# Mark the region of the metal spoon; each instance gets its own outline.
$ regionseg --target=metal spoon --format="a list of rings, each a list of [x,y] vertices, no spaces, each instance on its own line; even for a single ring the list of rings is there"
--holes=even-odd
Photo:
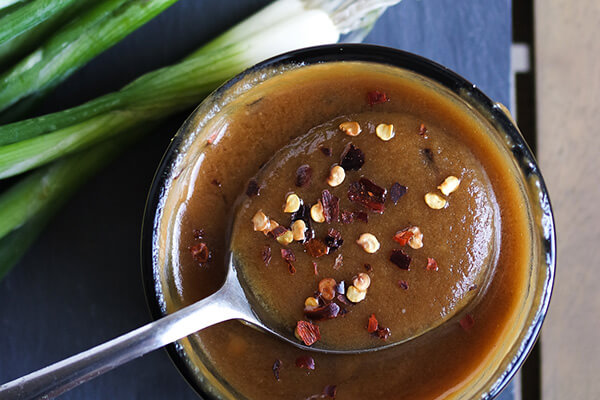
[[[306,346],[299,341],[289,332],[276,331],[257,316],[238,277],[235,258],[230,251],[227,276],[224,285],[214,294],[178,311],[105,343],[0,386],[0,399],[51,399],[116,367],[205,328],[229,320],[237,319],[269,332],[303,350],[340,354],[355,353],[377,350],[388,346],[353,350],[340,350]]]

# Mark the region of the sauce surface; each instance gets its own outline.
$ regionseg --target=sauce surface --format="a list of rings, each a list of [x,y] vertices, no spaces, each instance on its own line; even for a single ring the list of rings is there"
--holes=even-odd
[[[176,244],[166,252],[171,258],[164,272],[165,301],[169,313],[213,293],[224,279],[229,221],[235,212],[235,200],[246,191],[247,184],[280,149],[318,125],[327,124],[308,134],[325,141],[340,119],[357,119],[366,127],[371,120],[393,122],[398,130],[393,141],[379,143],[367,130],[355,138],[339,136],[332,143],[331,161],[316,151],[305,155],[324,167],[338,161],[341,148],[349,139],[366,153],[380,156],[367,160],[361,170],[348,173],[346,185],[363,174],[387,189],[395,180],[409,188],[397,205],[387,204],[383,215],[370,214],[364,231],[374,229],[382,244],[381,262],[372,262],[372,285],[365,301],[356,305],[346,318],[322,322],[325,340],[325,324],[344,324],[330,331],[365,334],[355,340],[372,340],[365,330],[367,316],[374,312],[382,325],[393,326],[392,335],[406,336],[446,317],[445,323],[412,340],[378,352],[359,355],[324,355],[305,352],[233,320],[207,329],[180,342],[193,365],[232,398],[265,399],[304,399],[321,393],[326,385],[336,385],[338,399],[380,398],[391,399],[448,398],[481,380],[499,361],[493,357],[519,328],[516,312],[524,301],[531,239],[527,223],[527,210],[519,184],[510,176],[514,168],[508,156],[498,150],[486,124],[450,96],[442,96],[438,87],[397,68],[354,62],[313,65],[292,70],[265,81],[225,107],[220,116],[203,129],[220,134],[206,146],[207,135],[197,141],[203,155],[196,159],[191,181],[182,178],[172,184],[186,194],[166,208],[177,211],[177,223],[168,222]],[[308,290],[289,290],[292,280],[317,282],[311,267],[297,261],[297,273],[292,277],[275,250],[271,266],[257,265],[257,272],[284,283],[283,298],[290,301],[289,309],[275,303],[284,318],[302,318],[301,306]],[[355,246],[354,235],[363,228],[360,221],[343,227],[350,253],[339,271],[332,270],[333,257],[318,259],[320,278],[333,274],[340,279],[351,279],[371,256]],[[424,247],[418,250],[403,248],[413,256],[410,272],[400,270],[387,260],[388,251],[399,246],[390,240],[394,232],[410,224],[422,227]],[[442,210],[430,210],[422,200],[423,193],[431,191],[449,174],[462,178],[461,188],[448,196],[449,206]],[[211,251],[211,261],[200,266],[189,250],[201,240]],[[423,146],[431,147],[437,169],[420,176],[426,166],[418,150]],[[370,106],[365,96],[374,89],[386,93],[390,101]],[[280,190],[272,197],[273,214],[282,220],[281,207],[287,193]],[[295,362],[301,355],[314,357],[315,370],[297,368]],[[405,157],[372,148],[394,143],[404,148]],[[320,183],[301,195],[311,204],[326,186]],[[252,251],[262,249],[264,236],[250,228]],[[400,165],[401,173],[391,170],[378,176],[378,162]],[[427,256],[438,259],[439,271],[428,271],[423,268]],[[422,122],[429,128],[429,139],[424,141],[415,131]],[[491,271],[489,282],[472,291],[467,290]],[[326,178],[327,170],[315,169],[313,184]],[[280,359],[279,380],[274,378],[273,365]],[[398,278],[409,282],[409,290],[398,288]],[[293,177],[283,176],[271,178],[283,180],[293,187]],[[461,310],[476,292],[481,296]],[[481,223],[489,217],[494,229]],[[392,292],[395,299],[382,299]],[[496,260],[490,271],[489,259]],[[456,301],[455,307],[443,308]],[[341,192],[338,198],[348,200]],[[274,303],[282,298],[272,296]]]
[[[343,314],[335,312],[335,319],[319,321],[321,337],[319,345],[337,349],[363,349],[407,340],[439,325],[459,311],[479,292],[484,290],[483,281],[488,270],[493,270],[495,247],[498,241],[495,218],[499,212],[492,186],[481,164],[464,144],[453,139],[459,134],[435,125],[426,125],[426,134],[419,134],[423,121],[406,114],[370,112],[337,118],[314,128],[277,152],[252,181],[260,188],[257,195],[242,195],[242,204],[234,226],[232,247],[239,256],[244,279],[274,325],[293,331],[297,321],[320,315],[309,305],[307,316],[303,314],[305,299],[314,296],[322,280],[332,278],[338,283],[344,282],[340,299],[334,299]],[[328,254],[317,258],[298,241],[281,246],[273,237],[253,230],[251,220],[256,213],[262,212],[288,230],[292,225],[290,214],[283,212],[287,194],[297,194],[307,209],[319,201],[324,189],[339,199],[338,216],[329,223],[306,218],[307,234],[320,244],[326,242],[329,228],[340,233],[342,246],[334,245]],[[387,191],[382,214],[349,199],[350,187],[364,177]],[[326,182],[332,165],[345,165],[341,157],[350,144],[364,153],[364,163],[356,171],[348,167],[342,184],[332,187]],[[353,305],[344,294],[356,276],[367,273],[370,281],[365,299]],[[423,247],[399,244],[393,239],[397,231],[417,226],[423,236]],[[363,233],[373,234],[381,246],[374,254],[367,253],[356,242]],[[367,332],[367,322],[372,313],[381,326],[389,329],[390,336],[384,340]],[[460,178],[460,186],[446,197],[436,188],[449,176]],[[448,201],[442,210],[431,209],[424,201],[425,193],[437,193]],[[297,169],[304,165],[311,166],[312,178],[303,188],[296,184]],[[390,261],[391,252],[399,249],[412,259],[404,270]],[[394,137],[385,142],[376,135],[376,126],[380,124],[393,125]],[[358,122],[362,130],[358,136],[348,136],[339,127],[343,122]],[[394,204],[391,197],[393,183],[400,183],[407,192]],[[331,312],[330,299],[318,293],[321,313]],[[281,254],[290,250],[294,256],[292,275]],[[354,216],[344,222],[341,212],[362,214],[366,221]],[[266,266],[262,256],[265,251],[271,253],[271,261]],[[435,260],[437,267],[426,268],[429,259]]]

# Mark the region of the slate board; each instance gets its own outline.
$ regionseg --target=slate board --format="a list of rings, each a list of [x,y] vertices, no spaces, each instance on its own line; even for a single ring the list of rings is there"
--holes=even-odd
[[[66,206],[19,264],[0,284],[0,382],[5,382],[112,338],[150,321],[140,278],[139,255],[139,236],[145,198],[156,167],[169,140],[187,115],[181,114],[156,127],[146,139],[92,179]],[[508,104],[510,79],[511,0],[405,0],[384,14],[365,41],[415,52],[445,65],[474,83],[495,100]],[[38,113],[44,113],[75,105],[122,86],[142,73],[174,62],[268,2],[264,0],[225,1],[213,0],[180,0],[177,4],[76,73],[47,99]],[[197,398],[173,366],[164,351],[157,351],[64,394],[63,399],[193,399]],[[510,387],[499,397],[504,400],[514,398]]]

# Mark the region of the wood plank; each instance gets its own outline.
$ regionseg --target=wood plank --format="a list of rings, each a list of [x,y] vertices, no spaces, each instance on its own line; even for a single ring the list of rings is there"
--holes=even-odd
[[[598,286],[600,275],[596,251],[600,242],[600,207],[595,206],[600,196],[600,136],[598,130],[600,123],[600,43],[597,38],[600,21],[600,2],[596,0],[581,0],[576,3],[558,0],[535,0],[538,136],[538,152],[543,173],[549,188],[558,229],[558,270],[555,288],[548,318],[542,332],[542,397],[547,400],[560,399],[597,399],[600,395],[600,380],[596,377],[600,366],[600,346],[598,339],[600,332],[600,292]]]

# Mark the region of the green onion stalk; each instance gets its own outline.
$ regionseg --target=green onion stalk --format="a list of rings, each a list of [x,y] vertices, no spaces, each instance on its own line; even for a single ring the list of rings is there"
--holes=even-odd
[[[49,38],[46,42],[0,76],[0,112],[22,100],[26,100],[31,97],[40,97],[55,87],[91,59],[116,43],[177,1],[178,0],[103,0],[86,12],[78,16]],[[0,45],[4,36],[8,41],[30,24],[35,24],[37,16],[28,14],[21,17],[25,22],[16,25],[14,33],[12,28],[0,29]],[[31,5],[25,4],[13,13],[9,14],[4,18],[9,18]],[[62,1],[51,1],[50,7],[60,5]]]
[[[147,126],[180,111],[191,108],[226,80],[258,62],[281,53],[299,48],[336,42],[342,38],[350,38],[354,41],[361,41],[387,6],[394,4],[399,0],[278,0],[202,47],[177,64],[145,74],[117,92],[108,94],[74,108],[0,127],[0,179],[17,175],[52,162],[62,162],[62,158],[95,147],[104,142],[120,141],[142,126]],[[55,210],[50,201],[39,201],[34,211],[28,209],[28,201],[43,182],[44,173],[35,172],[26,179],[27,183],[19,183],[0,197],[0,209],[4,206],[13,217],[1,222],[6,225],[0,232],[0,263],[2,263],[3,241],[23,230],[33,230],[29,225],[42,226],[48,219],[34,220],[32,216],[52,214]],[[56,189],[56,193],[71,193],[83,180],[73,178],[83,169],[76,166],[83,161],[79,158],[69,158],[70,180]],[[57,177],[55,181],[64,181],[63,177]],[[96,157],[98,165],[102,157]]]
[[[29,0],[3,9],[0,2],[0,70],[5,68],[32,50],[43,41],[46,36],[57,29],[77,13],[92,4],[94,0]]]

